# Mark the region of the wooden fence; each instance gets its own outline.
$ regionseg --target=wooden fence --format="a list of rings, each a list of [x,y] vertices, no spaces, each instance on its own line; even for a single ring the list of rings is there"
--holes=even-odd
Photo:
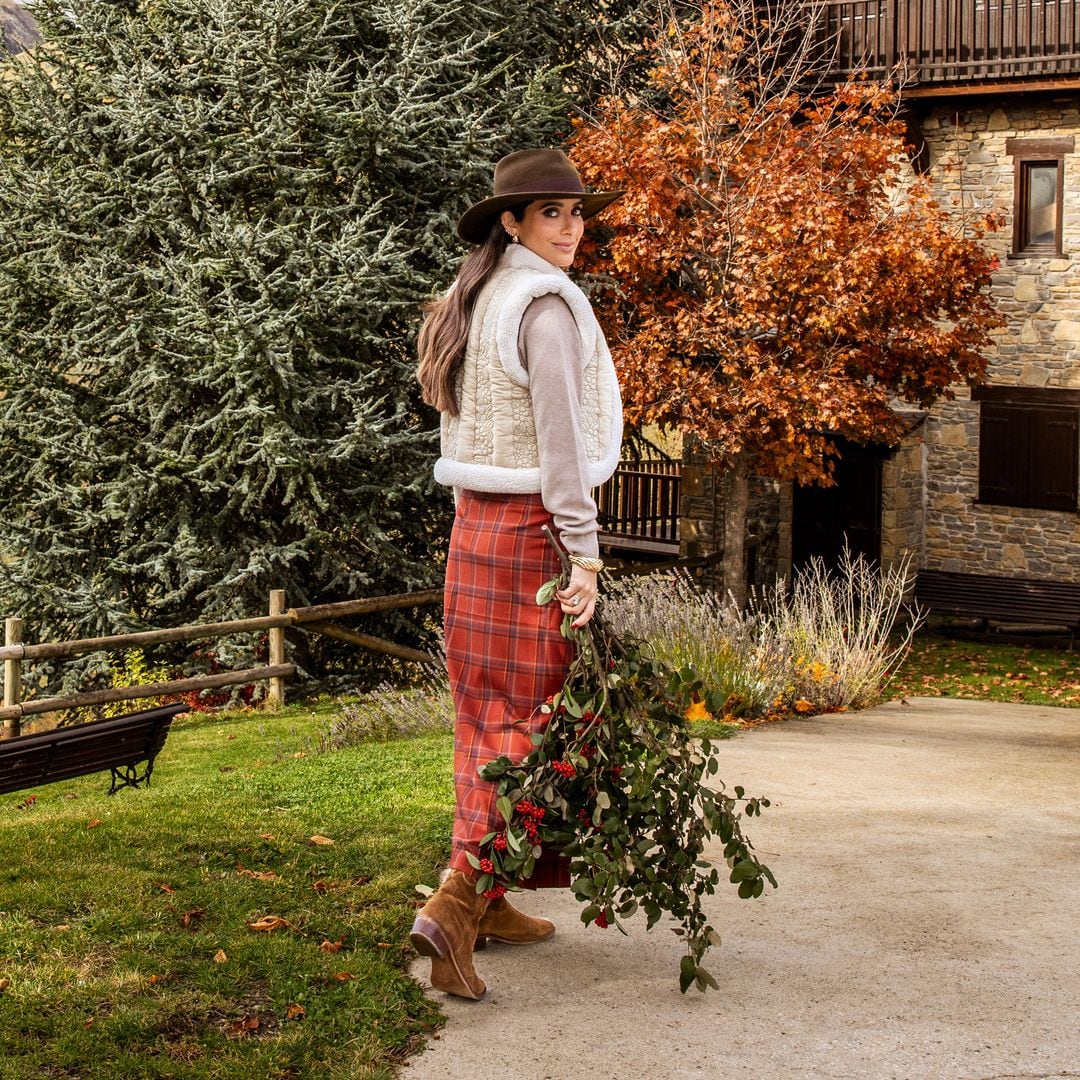
[[[0,649],[4,667],[1,739],[20,735],[22,717],[75,708],[268,681],[268,702],[277,708],[285,703],[284,680],[295,673],[295,665],[285,662],[285,630],[290,626],[342,640],[354,645],[418,663],[431,659],[421,651],[341,626],[335,619],[405,608],[442,603],[442,588],[424,591],[353,600],[338,603],[287,609],[284,590],[271,591],[267,616],[209,624],[199,624],[63,642],[25,643],[21,618],[5,619],[5,643]],[[174,642],[217,638],[267,630],[269,641],[269,663],[265,666],[152,684],[112,688],[62,696],[23,700],[22,663],[26,660],[70,658],[94,652],[108,652]]]
[[[1075,75],[1080,57],[1080,0],[827,0],[819,10],[821,38],[834,43],[837,51],[833,71],[840,76],[865,68],[871,76],[883,76],[902,63],[908,79],[915,84],[962,82],[972,80],[1064,75]]]
[[[621,463],[609,481],[594,492],[598,507],[601,543],[631,550],[655,552],[677,552],[679,548],[681,462],[674,460],[643,460]]]

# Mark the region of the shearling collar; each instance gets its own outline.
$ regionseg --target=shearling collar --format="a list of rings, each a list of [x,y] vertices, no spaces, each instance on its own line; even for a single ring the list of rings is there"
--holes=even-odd
[[[530,269],[549,274],[557,274],[568,278],[566,271],[543,258],[522,244],[508,244],[501,256],[499,266],[517,269]]]

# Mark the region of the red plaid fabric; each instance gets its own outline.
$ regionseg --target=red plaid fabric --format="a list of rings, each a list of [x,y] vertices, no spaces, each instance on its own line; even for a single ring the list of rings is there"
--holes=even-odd
[[[536,707],[562,687],[573,653],[571,644],[560,635],[561,611],[556,603],[538,607],[534,598],[539,587],[559,572],[558,558],[540,530],[553,522],[539,495],[500,495],[463,491],[459,497],[446,571],[444,626],[447,664],[456,710],[454,765],[456,804],[450,866],[472,874],[466,853],[477,854],[481,837],[503,825],[496,809],[496,786],[479,778],[478,768],[503,754],[520,761],[533,749],[530,736],[544,727],[547,719]],[[569,885],[566,859],[545,854],[525,888],[557,887]]]

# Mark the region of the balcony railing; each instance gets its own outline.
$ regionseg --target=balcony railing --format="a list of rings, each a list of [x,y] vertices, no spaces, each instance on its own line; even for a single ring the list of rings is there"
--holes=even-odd
[[[871,76],[882,76],[902,64],[909,84],[917,86],[962,82],[1080,76],[1080,0],[826,0],[821,12],[822,34],[837,50],[834,72],[843,76],[864,67]]]
[[[603,546],[625,550],[664,553],[679,552],[681,462],[674,460],[623,461],[609,481],[595,491],[600,525],[600,541]]]

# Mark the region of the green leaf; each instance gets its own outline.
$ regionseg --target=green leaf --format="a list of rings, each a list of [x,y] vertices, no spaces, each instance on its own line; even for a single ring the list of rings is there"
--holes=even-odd
[[[544,583],[538,590],[536,594],[536,604],[542,606],[547,605],[552,599],[558,586],[558,578],[554,578]]]
[[[729,881],[733,883],[743,882],[758,877],[759,871],[757,864],[752,861],[745,859],[736,863],[732,869]]]
[[[696,972],[696,964],[694,959],[691,955],[686,955],[681,959],[679,984],[681,992],[685,994],[695,980]]]
[[[513,815],[513,807],[509,799],[504,795],[498,798],[496,804],[496,809],[507,825],[511,823]]]
[[[596,896],[596,886],[588,877],[582,877],[572,883],[572,891],[579,899],[586,898],[592,898]]]
[[[466,857],[471,866],[475,869],[480,869],[480,862],[479,858],[470,852],[466,852]]]

